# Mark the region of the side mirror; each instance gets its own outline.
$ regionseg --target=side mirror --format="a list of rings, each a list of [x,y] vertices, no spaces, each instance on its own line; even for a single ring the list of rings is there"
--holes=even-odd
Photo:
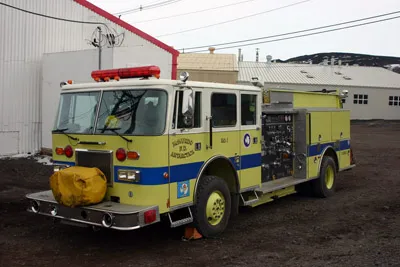
[[[193,91],[191,88],[187,88],[183,91],[182,100],[182,108],[181,112],[184,118],[183,120],[186,127],[189,128],[193,127],[194,117],[194,106]]]

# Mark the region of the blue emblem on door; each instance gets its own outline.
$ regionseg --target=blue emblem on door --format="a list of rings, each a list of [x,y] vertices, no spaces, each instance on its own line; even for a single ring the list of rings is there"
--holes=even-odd
[[[251,138],[249,133],[246,133],[243,138],[243,143],[246,148],[248,148],[250,146],[251,142]]]

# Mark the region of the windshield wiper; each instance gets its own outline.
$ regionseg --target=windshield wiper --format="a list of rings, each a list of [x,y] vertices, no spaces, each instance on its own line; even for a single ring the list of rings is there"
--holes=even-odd
[[[97,130],[99,130],[104,131],[102,132],[109,130],[107,131],[111,131],[113,132],[117,135],[119,136],[126,141],[131,143],[132,141],[132,140],[125,137],[118,133],[117,130],[119,130],[122,128],[109,128],[103,127],[105,128],[97,128]]]
[[[68,130],[68,128],[64,128],[60,129],[56,128],[58,129],[53,130],[52,133],[62,133],[72,139],[72,140],[79,141],[79,139],[75,137],[71,136],[64,132],[67,130]]]

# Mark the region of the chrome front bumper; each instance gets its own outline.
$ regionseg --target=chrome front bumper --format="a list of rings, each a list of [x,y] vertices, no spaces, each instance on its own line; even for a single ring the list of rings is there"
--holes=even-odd
[[[25,195],[31,201],[28,210],[30,212],[51,217],[62,220],[90,226],[96,226],[120,230],[132,230],[156,223],[160,221],[159,206],[138,206],[122,204],[108,201],[89,206],[71,208],[60,204],[55,200],[51,190]]]

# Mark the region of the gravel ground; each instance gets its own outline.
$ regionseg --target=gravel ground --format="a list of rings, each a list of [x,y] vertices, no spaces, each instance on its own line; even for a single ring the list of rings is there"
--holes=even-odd
[[[352,125],[352,140],[358,165],[354,170],[342,173],[337,185],[337,193],[330,199],[318,199],[293,195],[253,209],[243,209],[238,217],[231,221],[227,230],[219,239],[204,239],[188,242],[182,241],[183,228],[171,229],[166,225],[160,224],[132,232],[105,231],[93,232],[88,229],[53,223],[50,219],[25,212],[26,204],[24,194],[48,188],[48,179],[52,172],[51,166],[42,165],[33,159],[0,159],[0,266],[201,266],[384,266],[400,266],[400,123],[356,123]]]

